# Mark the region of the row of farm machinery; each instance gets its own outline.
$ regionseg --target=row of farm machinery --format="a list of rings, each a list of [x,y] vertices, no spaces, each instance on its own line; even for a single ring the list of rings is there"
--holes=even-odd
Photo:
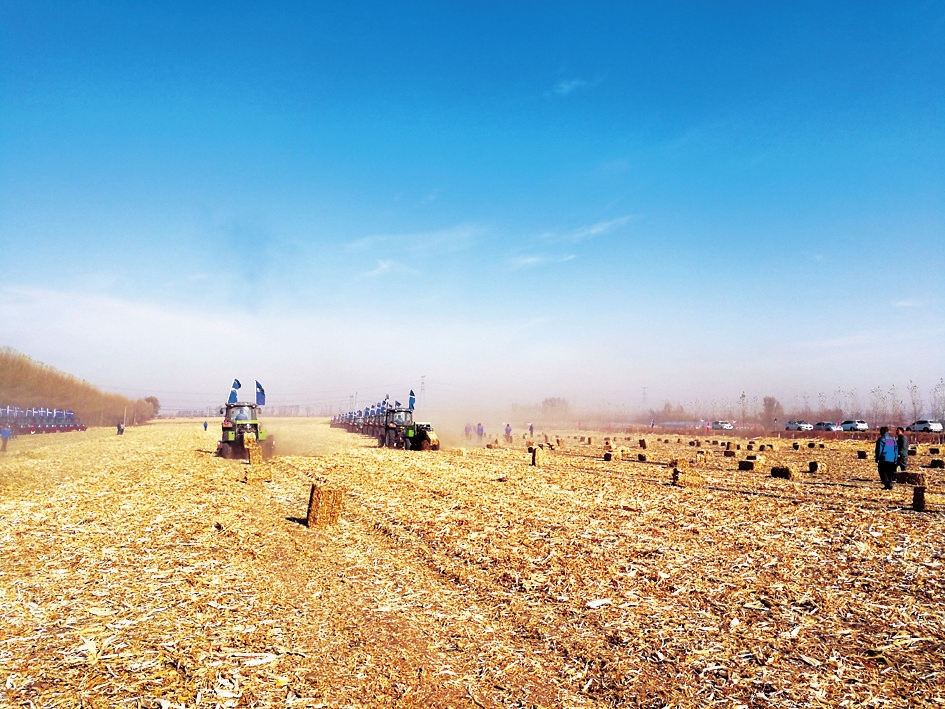
[[[331,427],[342,428],[350,432],[370,437],[376,440],[379,447],[397,448],[409,450],[439,450],[440,446],[439,440],[430,423],[414,420],[415,395],[411,390],[408,405],[403,407],[398,401],[391,403],[388,396],[381,402],[361,410],[348,412],[333,417],[330,423]]]
[[[0,423],[9,426],[14,435],[24,435],[87,430],[87,426],[78,421],[73,411],[69,410],[42,407],[22,408],[10,406],[0,406]]]

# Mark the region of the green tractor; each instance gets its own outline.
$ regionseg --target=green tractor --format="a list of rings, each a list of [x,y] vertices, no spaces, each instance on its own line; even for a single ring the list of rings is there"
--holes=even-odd
[[[409,450],[439,450],[439,443],[438,438],[430,423],[417,422],[413,421],[413,411],[408,408],[397,407],[389,409],[383,414],[384,423],[382,430],[377,433],[378,447],[402,448]]]
[[[261,426],[257,418],[257,405],[244,402],[228,403],[219,409],[219,413],[225,416],[222,425],[222,437],[217,446],[216,454],[226,459],[250,459],[249,449],[244,441],[247,433],[254,434],[262,453],[263,458],[270,458],[274,451],[274,440]]]

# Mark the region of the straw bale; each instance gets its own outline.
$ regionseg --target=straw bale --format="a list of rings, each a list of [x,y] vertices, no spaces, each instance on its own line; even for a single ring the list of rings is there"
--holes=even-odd
[[[937,447],[930,447],[929,450],[929,454],[932,455],[936,455],[940,454],[940,449]]]
[[[945,468],[945,461],[942,459],[932,459],[929,463],[928,467],[933,469],[938,468]]]
[[[856,450],[857,455],[857,459],[862,460],[866,460],[867,458],[867,451],[862,450],[858,450],[857,452]]]
[[[638,446],[642,449],[647,449],[647,441],[644,439],[639,439],[638,444]]]
[[[736,457],[736,450],[727,449],[723,451],[723,456],[726,457]]]
[[[790,468],[785,466],[774,466],[771,470],[771,477],[776,478],[790,480],[794,477]]]
[[[754,470],[754,462],[750,460],[743,460],[738,462],[738,471],[750,471]]]
[[[306,518],[307,526],[312,527],[326,526],[337,523],[343,506],[343,491],[336,489],[325,488],[312,484],[310,491],[308,510]]]
[[[250,465],[261,465],[263,461],[262,450],[260,445],[254,433],[247,432],[244,436],[244,445],[248,452]]]
[[[910,472],[908,471],[896,472],[896,483],[922,487],[924,488],[926,484],[926,477],[924,473]]]
[[[917,511],[941,513],[945,512],[945,495],[931,492],[927,486],[915,486],[913,490],[912,508]]]
[[[704,475],[698,471],[693,469],[681,469],[674,466],[671,470],[671,481],[673,485],[683,487],[700,487],[704,486],[706,481]]]

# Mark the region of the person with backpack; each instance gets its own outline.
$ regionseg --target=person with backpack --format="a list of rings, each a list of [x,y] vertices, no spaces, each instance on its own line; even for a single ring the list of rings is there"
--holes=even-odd
[[[899,457],[897,441],[889,432],[888,427],[884,426],[880,428],[880,434],[875,446],[875,460],[877,464],[879,475],[885,489],[889,490],[893,489]]]

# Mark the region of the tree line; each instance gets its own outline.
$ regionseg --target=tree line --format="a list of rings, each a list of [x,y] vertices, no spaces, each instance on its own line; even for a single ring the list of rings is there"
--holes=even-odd
[[[105,392],[85,381],[37,361],[10,348],[0,348],[0,405],[24,408],[43,407],[72,410],[79,421],[91,426],[102,425],[112,425],[122,422],[131,424],[145,422],[157,415],[160,407],[158,399],[153,396],[134,400],[119,394]]]
[[[646,415],[658,421],[677,421],[717,419],[735,420],[741,423],[755,423],[771,429],[777,423],[783,426],[787,419],[821,420],[835,422],[845,419],[868,419],[871,424],[897,425],[910,422],[925,416],[939,420],[945,420],[945,378],[941,378],[924,397],[918,386],[911,380],[905,390],[898,389],[895,385],[874,387],[864,396],[854,389],[848,390],[839,389],[832,394],[819,393],[813,402],[809,396],[800,396],[801,401],[787,407],[774,396],[749,397],[743,392],[737,400],[702,402],[692,402],[687,406],[666,403],[662,410],[652,409]]]

